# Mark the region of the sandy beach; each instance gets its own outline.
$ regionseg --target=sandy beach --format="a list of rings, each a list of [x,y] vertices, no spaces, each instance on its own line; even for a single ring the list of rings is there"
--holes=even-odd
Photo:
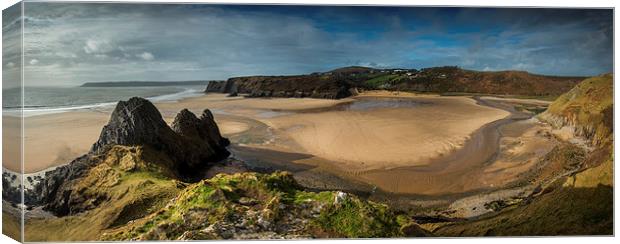
[[[427,194],[452,193],[499,185],[520,172],[528,169],[529,165],[514,165],[517,161],[522,162],[525,156],[518,156],[520,151],[531,151],[531,145],[537,145],[546,150],[544,142],[528,143],[526,148],[502,146],[504,152],[497,162],[481,168],[480,164],[499,151],[499,132],[491,124],[506,120],[511,115],[507,110],[480,104],[470,97],[425,95],[409,93],[371,92],[352,98],[338,100],[286,98],[256,98],[228,97],[223,94],[209,94],[174,102],[155,103],[167,122],[171,123],[177,112],[186,107],[198,115],[206,108],[212,110],[223,135],[230,138],[237,156],[243,159],[259,162],[278,161],[282,164],[290,164],[308,168],[311,172],[329,172],[342,177],[375,185],[388,192]],[[93,110],[84,110],[28,117],[25,123],[25,173],[31,173],[67,163],[74,158],[87,152],[98,137],[102,127],[106,124],[112,108]],[[511,145],[524,134],[536,139],[533,123],[519,128],[518,139],[503,138],[502,145]],[[19,165],[6,165],[11,170],[19,170]],[[480,132],[486,125],[488,132]],[[497,103],[502,100],[488,99]],[[475,176],[480,180],[470,180]]]
[[[22,144],[18,142],[21,135],[21,120],[15,117],[7,116],[3,115],[2,126],[3,130],[2,137],[2,148],[3,152],[2,157],[3,167],[11,170],[15,172],[19,172],[21,168],[20,163],[21,152],[20,149]]]
[[[342,168],[353,171],[365,171],[375,169],[388,169],[397,167],[426,165],[436,158],[447,154],[460,148],[473,132],[485,124],[506,117],[509,113],[502,110],[476,105],[472,99],[461,97],[443,97],[421,96],[409,99],[420,104],[409,107],[392,107],[363,110],[351,110],[296,114],[265,119],[263,121],[293,140],[299,147],[288,147],[292,151],[300,151],[333,161],[343,162]]]

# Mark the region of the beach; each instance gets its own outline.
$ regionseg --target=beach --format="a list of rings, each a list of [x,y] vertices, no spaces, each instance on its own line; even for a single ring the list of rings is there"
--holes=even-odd
[[[177,112],[186,108],[198,115],[207,108],[212,111],[223,135],[230,138],[232,142],[231,149],[236,157],[258,166],[273,168],[305,167],[308,171],[319,175],[324,172],[346,179],[363,182],[388,192],[426,194],[438,194],[459,192],[498,185],[526,169],[528,165],[517,167],[507,158],[482,169],[480,164],[499,150],[499,135],[496,131],[499,125],[508,123],[511,113],[505,109],[482,104],[477,100],[464,96],[443,96],[407,93],[369,92],[351,98],[336,100],[301,98],[258,98],[228,97],[224,94],[208,94],[172,102],[155,102],[167,123],[172,123]],[[80,110],[26,117],[25,125],[25,173],[32,173],[67,163],[88,151],[99,135],[102,127],[107,123],[112,107],[93,110]],[[471,180],[472,176],[481,177],[482,180]],[[19,170],[8,164],[8,170]],[[498,103],[498,99],[483,100]]]

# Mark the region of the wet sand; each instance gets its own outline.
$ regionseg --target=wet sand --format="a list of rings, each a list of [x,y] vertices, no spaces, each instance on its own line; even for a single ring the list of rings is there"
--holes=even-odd
[[[331,161],[339,162],[342,168],[355,173],[377,169],[388,169],[406,166],[418,166],[431,164],[433,159],[445,156],[461,148],[473,132],[485,124],[508,116],[508,112],[493,108],[476,105],[474,100],[463,97],[444,97],[421,96],[412,98],[383,98],[379,97],[359,99],[347,109],[312,113],[300,113],[261,120],[282,134],[284,138],[289,138],[294,143],[275,143],[284,150],[304,152]]]

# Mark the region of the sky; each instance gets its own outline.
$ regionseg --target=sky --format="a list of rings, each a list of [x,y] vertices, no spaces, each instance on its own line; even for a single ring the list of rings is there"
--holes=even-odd
[[[546,9],[398,7],[284,6],[259,6],[191,4],[179,5],[99,3],[60,3],[26,2],[24,12],[24,82],[30,86],[72,86],[93,81],[118,81],[135,80],[164,81],[224,79],[235,76],[304,74],[355,65],[379,68],[419,68],[448,65],[481,71],[520,70],[546,75],[591,76],[613,71],[613,12],[609,9]],[[17,15],[3,10],[3,71],[5,80],[17,77],[21,62],[18,51],[20,26]]]

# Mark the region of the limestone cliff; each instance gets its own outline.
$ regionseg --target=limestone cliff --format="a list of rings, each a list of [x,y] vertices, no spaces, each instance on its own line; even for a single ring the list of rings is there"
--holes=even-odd
[[[601,76],[589,78],[580,83],[568,92],[564,94],[554,101],[545,112],[538,117],[548,122],[557,128],[568,127],[574,132],[575,136],[586,138],[593,146],[599,146],[608,142],[612,139],[613,131],[613,74],[607,74]]]

